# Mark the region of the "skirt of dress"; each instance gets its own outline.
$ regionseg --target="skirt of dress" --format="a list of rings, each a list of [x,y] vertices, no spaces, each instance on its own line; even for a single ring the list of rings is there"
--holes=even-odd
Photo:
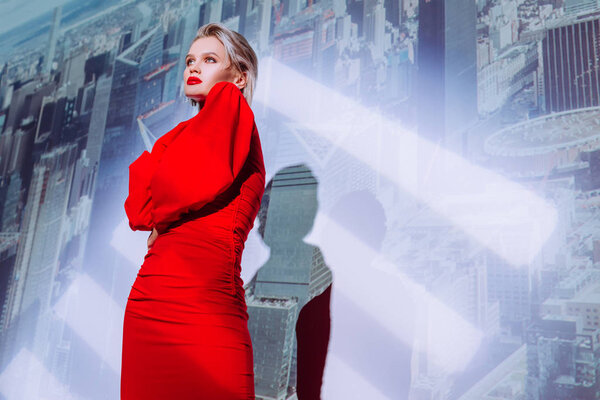
[[[247,325],[247,315],[240,272],[240,262],[243,245],[250,221],[245,217],[245,207],[252,213],[250,205],[242,196],[231,203],[213,204],[211,209],[205,208],[202,214],[191,216],[159,236],[146,256],[131,291],[125,312],[121,382],[121,400],[210,399],[229,400],[254,399],[254,385],[252,347]],[[235,233],[241,229],[242,235]]]

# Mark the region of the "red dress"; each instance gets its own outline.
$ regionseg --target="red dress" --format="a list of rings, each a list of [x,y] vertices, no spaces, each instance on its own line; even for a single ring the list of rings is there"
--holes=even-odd
[[[240,263],[244,243],[256,217],[264,189],[265,173],[260,142],[253,115],[240,90],[233,83],[219,82],[211,89],[200,112],[189,120],[181,123],[158,140],[150,153],[146,151],[130,165],[129,195],[125,203],[125,208],[132,230],[150,230],[156,226],[159,235],[146,256],[131,290],[125,311],[120,395],[123,400],[208,399],[254,399],[253,363]]]

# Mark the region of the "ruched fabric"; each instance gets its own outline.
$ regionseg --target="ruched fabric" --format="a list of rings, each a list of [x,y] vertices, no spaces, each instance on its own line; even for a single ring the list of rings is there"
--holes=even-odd
[[[160,234],[146,255],[131,291],[125,312],[121,381],[121,396],[122,400],[183,399],[254,399],[254,384],[251,340],[248,332],[243,283],[240,277],[241,259],[244,243],[256,217],[264,189],[265,173],[260,142],[252,112],[237,86],[221,81],[212,88],[201,111],[193,118],[180,124],[157,141],[151,152],[145,152],[130,165],[129,195],[125,203],[125,208],[132,230],[151,230],[155,227]]]

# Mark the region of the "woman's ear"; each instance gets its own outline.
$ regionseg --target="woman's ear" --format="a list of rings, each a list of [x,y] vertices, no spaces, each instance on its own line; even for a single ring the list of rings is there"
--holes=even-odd
[[[241,90],[244,89],[247,83],[247,72],[243,72],[238,74],[233,83]]]

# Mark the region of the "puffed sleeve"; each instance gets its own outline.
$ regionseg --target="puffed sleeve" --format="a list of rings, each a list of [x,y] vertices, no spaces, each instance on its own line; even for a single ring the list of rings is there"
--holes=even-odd
[[[129,225],[132,230],[143,230],[147,231],[152,230],[155,224],[152,219],[151,211],[152,197],[150,189],[150,185],[151,179],[156,170],[164,152],[168,146],[184,127],[186,123],[181,123],[156,141],[151,152],[145,151],[129,166],[129,193],[124,205],[125,210],[129,221]]]
[[[231,82],[219,82],[213,86],[207,96],[203,107],[165,152],[158,168],[151,181],[152,203],[152,218],[159,233],[188,212],[198,210],[214,199],[232,185],[248,157],[252,135],[255,129],[254,116],[240,90]]]

